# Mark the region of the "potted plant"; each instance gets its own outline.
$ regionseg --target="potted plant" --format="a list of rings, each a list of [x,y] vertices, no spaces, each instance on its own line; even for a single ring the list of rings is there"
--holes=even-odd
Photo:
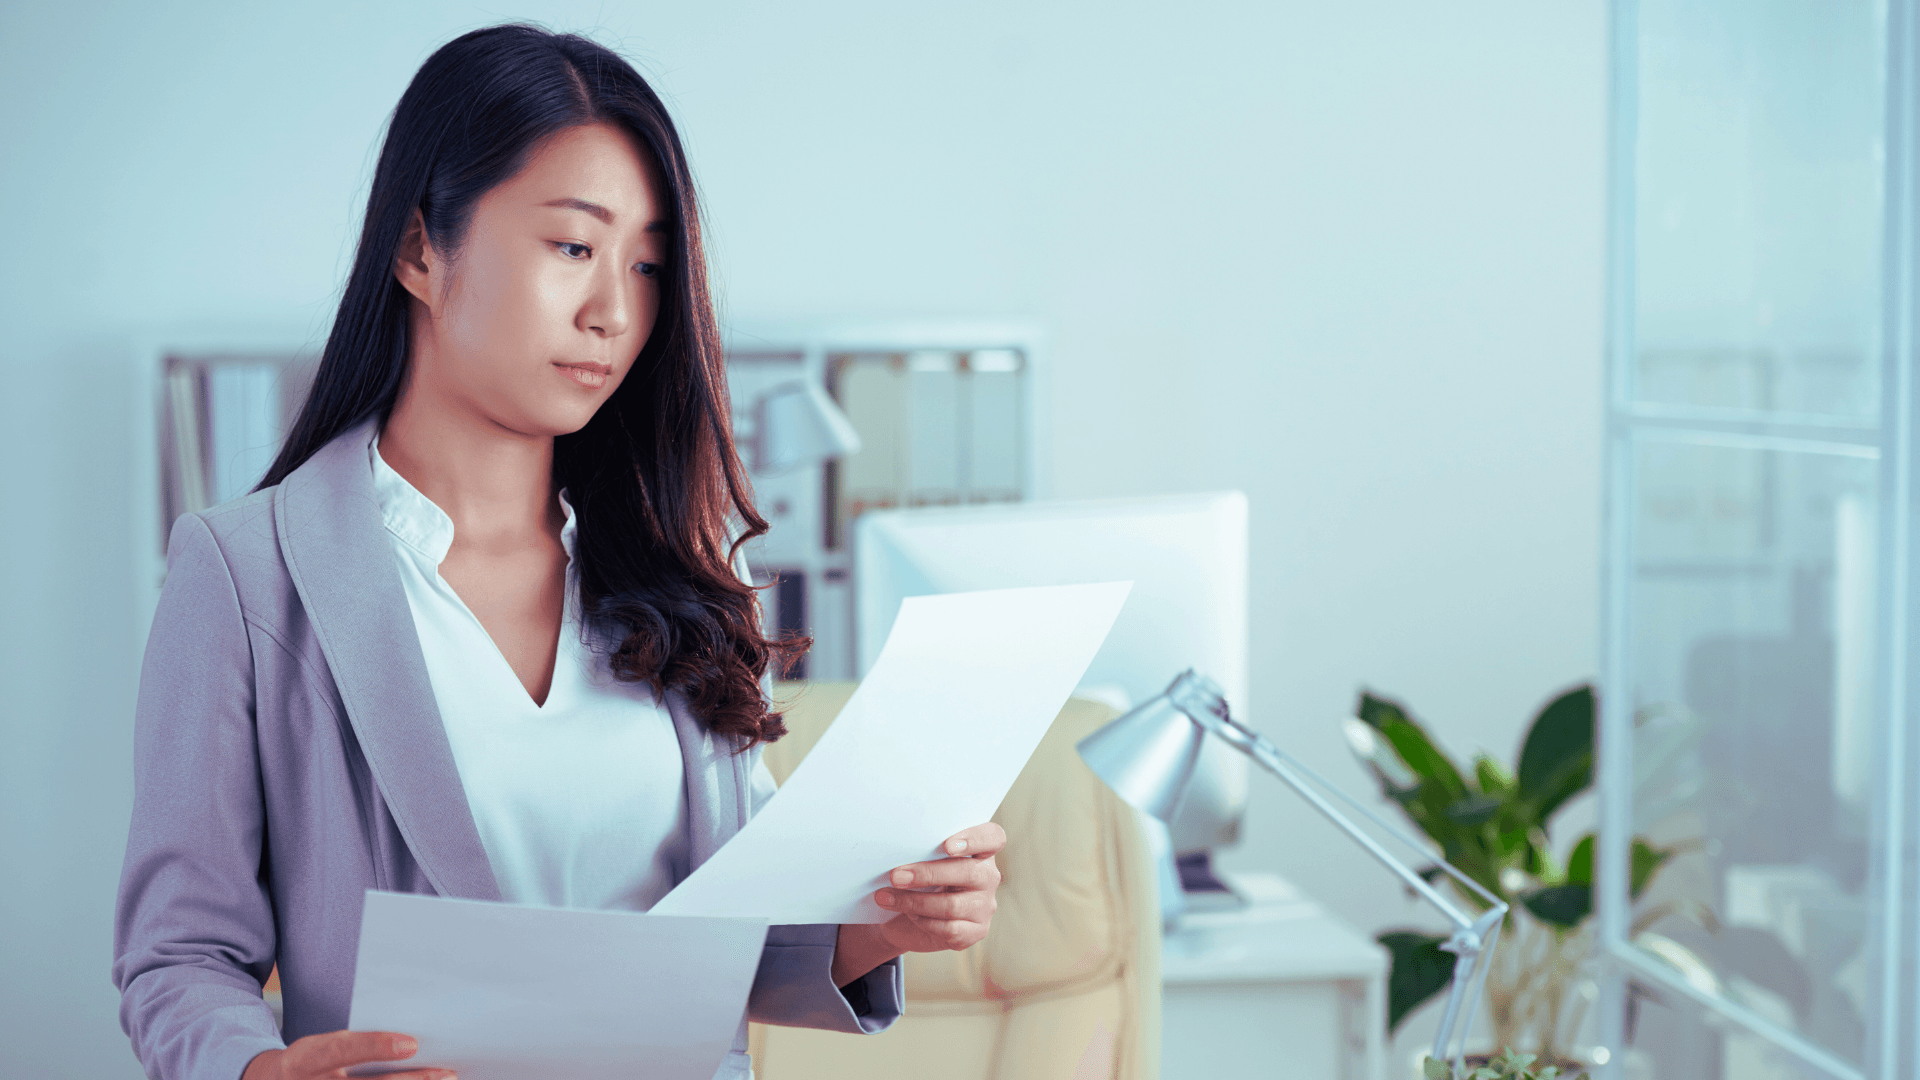
[[[1557,1080],[1562,1074],[1560,1067],[1549,1065],[1536,1071],[1531,1068],[1536,1059],[1535,1055],[1520,1055],[1509,1048],[1503,1055],[1490,1058],[1483,1064],[1468,1068],[1466,1072],[1457,1072],[1451,1065],[1429,1057],[1423,1059],[1423,1080]],[[1588,1074],[1583,1072],[1568,1080],[1587,1080]]]
[[[1551,847],[1550,825],[1558,810],[1593,784],[1595,707],[1594,688],[1583,684],[1554,697],[1534,716],[1512,770],[1483,753],[1464,769],[1442,750],[1402,704],[1363,690],[1355,719],[1347,721],[1348,742],[1386,794],[1439,848],[1445,859],[1511,906],[1488,971],[1483,1004],[1497,1047],[1509,1048],[1506,1057],[1469,1059],[1468,1078],[1564,1075],[1581,1067],[1566,1052],[1584,1017],[1587,1000],[1578,990],[1592,943],[1594,835],[1582,836],[1562,862]],[[1448,986],[1456,958],[1440,948],[1446,936],[1398,929],[1377,937],[1390,953],[1388,1020],[1390,1033],[1412,1011]],[[1630,890],[1636,898],[1674,851],[1633,840]],[[1476,911],[1489,907],[1480,897],[1456,885],[1455,892]],[[1428,1077],[1452,1077],[1445,1064],[1428,1061]],[[1444,877],[1435,866],[1422,874],[1431,881]],[[1538,1060],[1541,1073],[1525,1073]]]

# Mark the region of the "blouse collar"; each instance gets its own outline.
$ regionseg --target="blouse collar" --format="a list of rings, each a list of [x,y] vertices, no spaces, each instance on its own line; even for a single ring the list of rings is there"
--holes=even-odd
[[[393,535],[437,565],[443,562],[452,544],[454,525],[449,515],[391,467],[378,452],[379,425],[375,423],[367,446],[374,487],[385,526]],[[570,563],[574,558],[577,521],[566,491],[563,487],[557,494],[565,516],[561,539]]]

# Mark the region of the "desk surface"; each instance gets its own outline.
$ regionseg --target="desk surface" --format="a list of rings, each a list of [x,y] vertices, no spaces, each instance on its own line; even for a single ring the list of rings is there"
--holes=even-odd
[[[1231,883],[1250,898],[1248,906],[1222,911],[1188,911],[1162,942],[1162,978],[1165,985],[1309,981],[1381,978],[1389,968],[1387,951],[1365,935],[1331,915],[1277,875],[1261,873],[1233,874]]]

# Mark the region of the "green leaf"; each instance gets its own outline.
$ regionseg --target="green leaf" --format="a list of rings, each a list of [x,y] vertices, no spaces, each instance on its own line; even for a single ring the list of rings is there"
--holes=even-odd
[[[1436,784],[1454,799],[1467,794],[1467,786],[1457,767],[1432,741],[1421,726],[1413,720],[1399,703],[1363,691],[1357,714],[1362,721],[1377,729],[1387,739],[1403,762],[1422,780]]]
[[[1582,837],[1569,856],[1566,879],[1568,883],[1592,885],[1593,880],[1593,865],[1596,838],[1594,834],[1590,833]]]
[[[1384,726],[1388,723],[1407,720],[1408,716],[1403,706],[1393,700],[1377,696],[1366,690],[1362,690],[1355,715],[1364,722],[1378,730],[1384,730]]]
[[[1451,979],[1457,957],[1438,948],[1449,938],[1413,932],[1398,931],[1381,934],[1375,939],[1390,952],[1390,968],[1388,992],[1388,1034],[1392,1033],[1406,1016],[1446,987]]]
[[[1481,826],[1493,820],[1503,807],[1504,801],[1499,795],[1471,794],[1448,805],[1445,813],[1447,818],[1456,824],[1470,828]]]
[[[1496,760],[1485,754],[1477,755],[1474,761],[1474,769],[1476,778],[1482,791],[1489,793],[1506,793],[1514,787],[1515,781]]]
[[[1564,884],[1538,889],[1523,895],[1520,900],[1535,916],[1545,922],[1570,929],[1575,927],[1592,912],[1592,886],[1587,884]]]
[[[1582,685],[1555,698],[1537,714],[1523,743],[1516,783],[1521,796],[1535,807],[1539,821],[1544,822],[1566,801],[1592,783],[1594,756],[1595,695],[1591,685]]]
[[[1453,1080],[1453,1073],[1451,1065],[1428,1056],[1423,1059],[1422,1068],[1423,1074],[1426,1080]]]
[[[1557,880],[1558,874],[1551,856],[1550,845],[1543,830],[1536,827],[1523,829],[1516,828],[1502,833],[1500,837],[1501,850],[1510,857],[1517,859],[1519,868],[1541,880]]]
[[[1631,859],[1630,897],[1637,898],[1661,866],[1673,856],[1673,850],[1656,848],[1637,837],[1632,844]]]
[[[1655,847],[1637,838],[1632,842],[1630,894],[1633,899],[1637,899],[1658,869],[1674,856],[1675,851]],[[1566,872],[1566,883],[1570,885],[1590,885],[1594,882],[1595,835],[1591,833],[1582,836],[1570,854]]]

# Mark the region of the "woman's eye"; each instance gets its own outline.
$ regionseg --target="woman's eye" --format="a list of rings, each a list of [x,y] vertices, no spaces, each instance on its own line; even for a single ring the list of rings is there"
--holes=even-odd
[[[654,263],[643,262],[636,264],[635,268],[645,277],[656,277],[660,272],[660,264]]]
[[[592,250],[588,245],[571,242],[558,242],[556,246],[569,258],[577,260],[590,256]],[[573,249],[577,249],[578,254],[574,253]]]

